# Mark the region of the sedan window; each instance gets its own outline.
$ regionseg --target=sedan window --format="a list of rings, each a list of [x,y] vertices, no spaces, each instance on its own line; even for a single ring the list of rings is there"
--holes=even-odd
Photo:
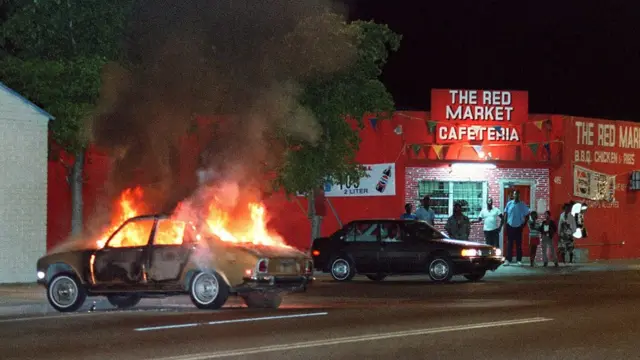
[[[107,244],[107,247],[114,248],[123,248],[147,246],[154,223],[154,219],[137,219],[139,220],[130,221],[118,230],[112,237]]]
[[[155,235],[154,244],[157,245],[180,245],[183,243],[186,225],[186,223],[182,221],[173,220],[169,219],[162,219],[158,221]]]
[[[381,236],[382,242],[402,242],[402,234],[401,229],[399,224],[394,222],[381,223]]]

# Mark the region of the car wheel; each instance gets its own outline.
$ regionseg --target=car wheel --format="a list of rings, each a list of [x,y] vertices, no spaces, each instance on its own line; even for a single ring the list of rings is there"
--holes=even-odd
[[[243,296],[243,299],[248,308],[269,308],[276,309],[280,306],[282,302],[282,298],[281,294],[275,293],[262,293],[254,292]]]
[[[60,312],[72,312],[78,310],[84,303],[87,295],[86,291],[76,276],[68,274],[58,274],[49,283],[47,287],[47,299],[53,308]]]
[[[445,283],[450,281],[453,275],[453,265],[450,259],[446,256],[435,256],[429,261],[428,270],[429,275],[432,280],[437,283]]]
[[[128,294],[126,295],[107,295],[107,299],[110,304],[119,309],[126,309],[131,308],[135,306],[140,302],[142,297],[138,294]]]
[[[486,270],[481,270],[483,271],[478,271],[473,273],[467,274],[464,275],[464,277],[470,281],[478,281],[482,279],[486,274]]]
[[[366,275],[366,277],[373,281],[383,281],[387,276],[388,275],[382,274],[370,274]]]
[[[195,306],[201,309],[220,309],[226,302],[229,295],[229,288],[225,281],[215,272],[199,272],[192,279],[189,292],[191,300]]]
[[[345,257],[340,256],[335,258],[331,265],[330,271],[333,279],[337,281],[348,281],[352,280],[355,275],[355,270],[352,263],[349,259]]]

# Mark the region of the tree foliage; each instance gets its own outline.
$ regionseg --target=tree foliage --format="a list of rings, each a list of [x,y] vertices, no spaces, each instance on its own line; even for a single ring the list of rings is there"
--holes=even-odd
[[[314,77],[305,82],[301,98],[302,104],[312,112],[322,128],[322,134],[319,141],[314,144],[298,140],[288,139],[288,146],[297,150],[288,152],[284,164],[277,170],[276,188],[283,188],[287,193],[308,192],[321,186],[328,178],[343,185],[351,179],[355,181],[365,174],[363,168],[354,160],[359,149],[360,140],[359,131],[365,126],[361,116],[367,113],[374,113],[382,119],[389,115],[394,109],[394,101],[379,77],[391,51],[395,51],[400,47],[401,36],[393,32],[385,25],[361,21],[346,23],[335,16],[332,16],[336,32],[348,34],[356,57],[345,67],[331,74]],[[346,120],[351,118],[356,126]]]
[[[48,111],[57,119],[51,123],[52,136],[56,142],[70,152],[76,153],[85,146],[82,134],[83,121],[98,100],[101,68],[107,61],[119,59],[121,53],[120,41],[126,26],[126,19],[134,1],[128,0],[98,1],[92,0],[13,0],[10,5],[7,17],[0,28],[0,39],[4,55],[0,60],[0,79],[8,85]]]

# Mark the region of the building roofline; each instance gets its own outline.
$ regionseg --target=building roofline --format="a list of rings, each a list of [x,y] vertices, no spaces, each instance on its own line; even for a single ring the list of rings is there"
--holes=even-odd
[[[17,98],[35,110],[40,114],[44,116],[49,120],[53,120],[56,118],[50,114],[14,90],[7,86],[7,85],[0,81],[0,87],[16,97]]]

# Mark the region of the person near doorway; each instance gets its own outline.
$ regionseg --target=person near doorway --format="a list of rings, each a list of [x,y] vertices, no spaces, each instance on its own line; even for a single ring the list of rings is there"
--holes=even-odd
[[[498,208],[493,207],[493,201],[490,197],[487,201],[487,207],[480,212],[478,222],[483,222],[483,228],[485,239],[485,243],[491,246],[498,248],[499,246],[499,233],[502,228],[504,220],[503,214],[501,212]]]
[[[515,243],[516,251],[516,259],[518,265],[522,265],[522,235],[524,227],[530,211],[529,207],[520,200],[520,192],[516,189],[513,193],[513,199],[506,204],[504,211],[504,216],[506,220],[507,244],[507,252],[505,256],[506,260],[504,264],[506,266],[510,265],[513,255],[513,246]]]
[[[415,214],[413,212],[413,207],[410,203],[406,203],[408,204],[405,204],[405,213],[402,214],[400,218],[403,220],[416,220],[417,218]]]
[[[563,212],[560,216],[558,223],[559,235],[559,244],[558,249],[563,263],[566,264],[566,255],[569,254],[569,263],[573,263],[574,238],[573,235],[577,229],[575,218],[571,213],[571,204],[565,203],[563,208]]]
[[[543,265],[545,268],[548,264],[548,252],[551,254],[552,260],[557,268],[559,266],[555,248],[554,246],[553,239],[558,228],[552,218],[550,211],[545,211],[545,218],[541,225],[541,246],[543,261]]]
[[[455,203],[453,210],[453,215],[449,217],[445,226],[445,230],[451,238],[459,240],[468,240],[470,234],[471,224],[469,219],[462,211],[462,207],[459,203]]]
[[[530,261],[530,266],[533,267],[535,266],[535,258],[537,251],[538,246],[540,243],[541,231],[541,226],[538,222],[538,215],[536,211],[531,211],[529,217],[528,223],[529,229],[529,239]]]
[[[415,215],[418,220],[422,220],[427,222],[431,225],[434,226],[435,216],[434,210],[430,209],[430,197],[428,196],[424,196],[422,200],[422,206],[416,210],[416,211]]]

